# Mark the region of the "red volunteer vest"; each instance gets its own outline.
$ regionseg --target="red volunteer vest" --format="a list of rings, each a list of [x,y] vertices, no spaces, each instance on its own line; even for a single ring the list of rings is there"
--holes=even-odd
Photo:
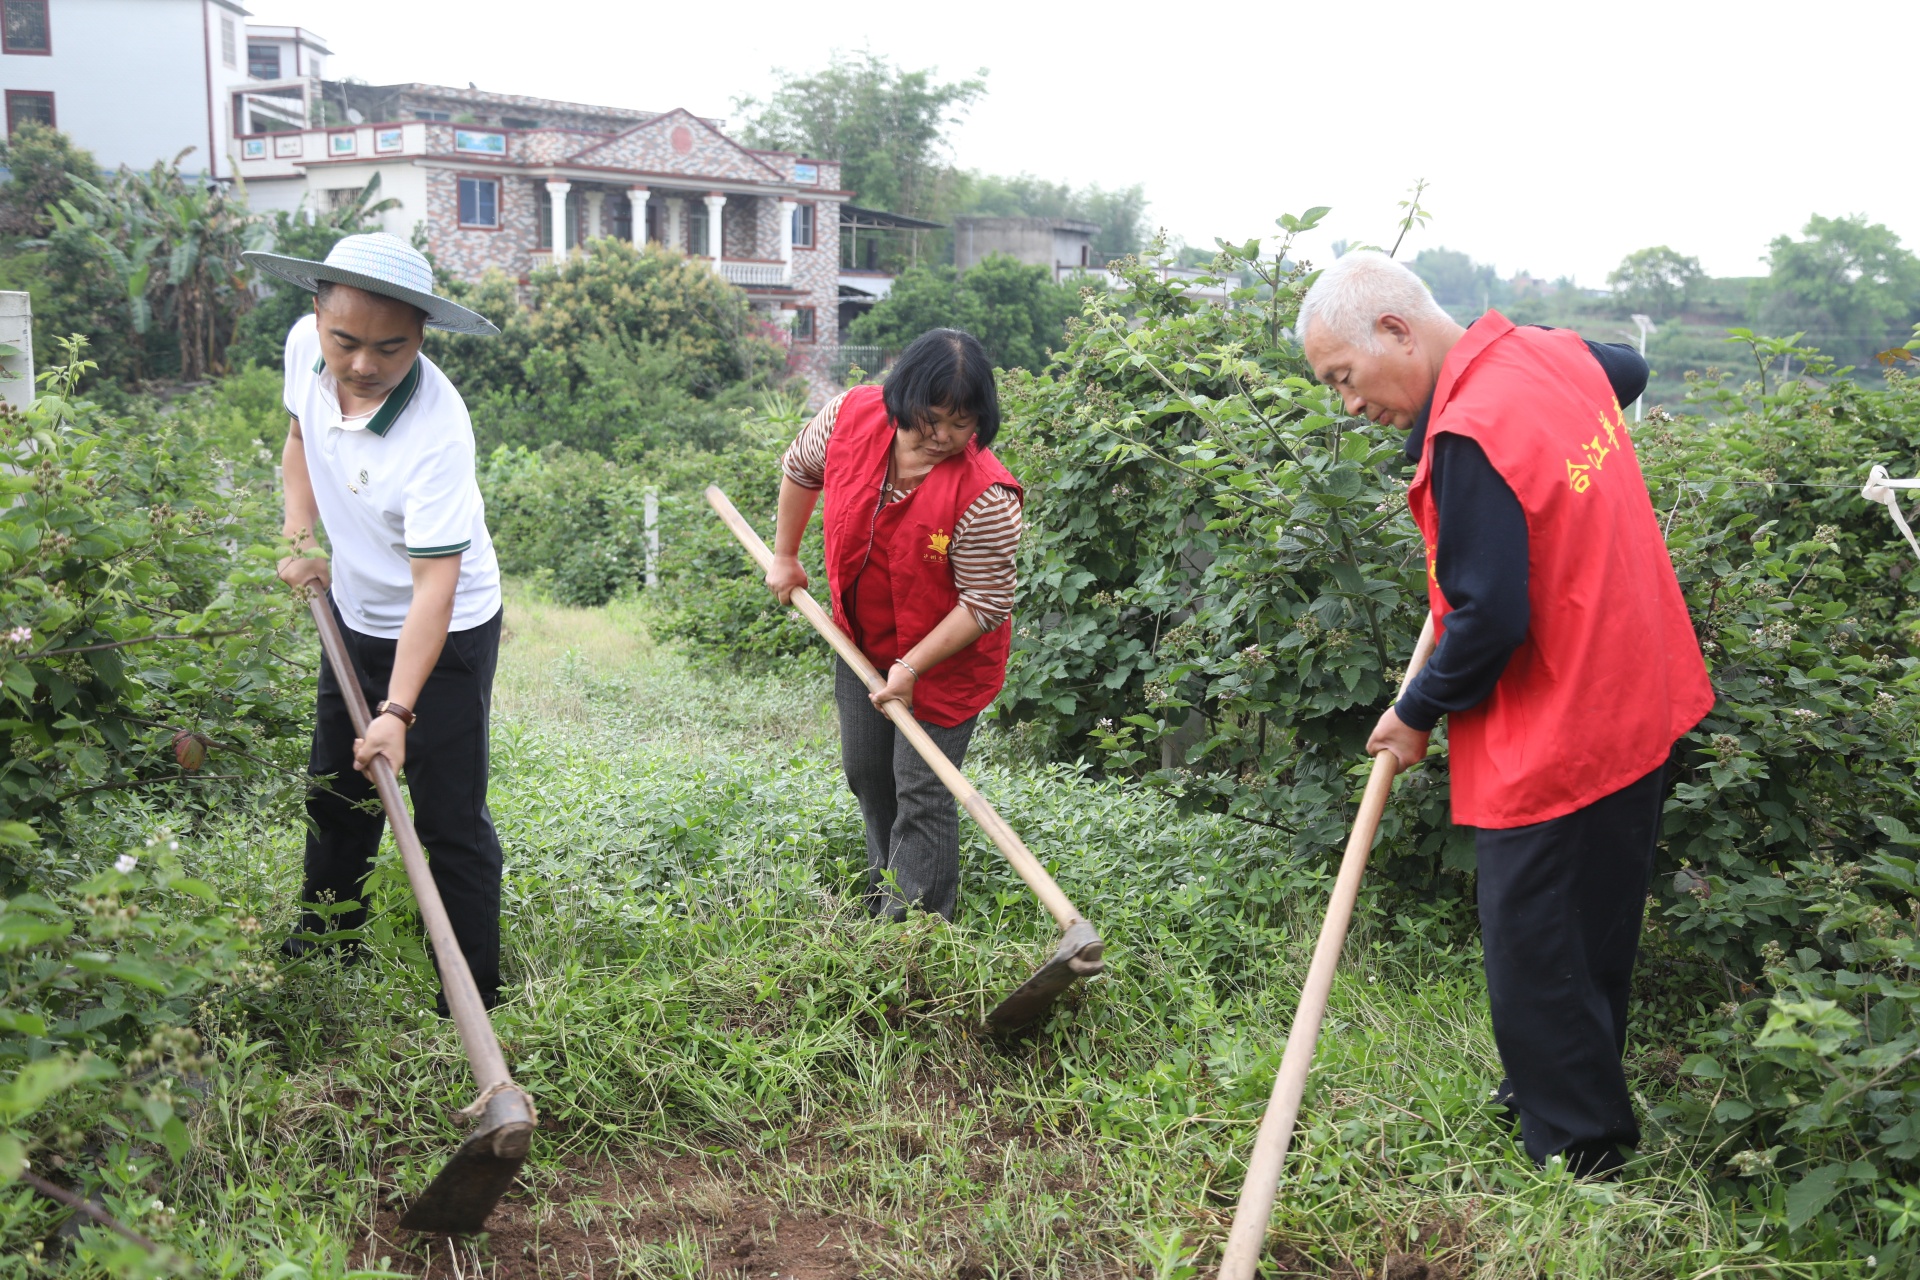
[[[883,505],[881,497],[895,432],[877,385],[850,390],[841,406],[827,448],[824,479],[825,556],[834,621],[859,641],[870,660],[883,670],[927,635],[960,601],[946,554],[959,517],[993,484],[1005,485],[1019,496],[1022,488],[990,451],[971,443],[965,452],[936,466],[907,499]],[[954,727],[987,708],[1003,686],[1011,636],[1011,619],[921,676],[914,689],[915,717],[945,727]],[[850,615],[846,595],[858,583],[855,614]],[[867,648],[873,643],[888,644],[886,653]]]
[[[1444,362],[1436,385],[1425,448],[1409,492],[1409,507],[1426,543],[1430,604],[1439,632],[1450,608],[1432,573],[1439,521],[1429,482],[1434,439],[1447,432],[1476,440],[1524,509],[1528,529],[1530,629],[1488,699],[1448,718],[1453,820],[1465,826],[1508,828],[1538,823],[1573,812],[1649,773],[1665,760],[1673,742],[1709,712],[1715,699],[1694,630],[1621,412],[1604,373],[1574,331],[1519,328],[1492,310],[1469,329]]]

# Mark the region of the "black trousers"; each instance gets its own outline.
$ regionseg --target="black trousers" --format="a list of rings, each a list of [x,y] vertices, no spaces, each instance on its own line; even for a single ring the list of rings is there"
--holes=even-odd
[[[1539,1164],[1560,1153],[1577,1173],[1605,1173],[1623,1163],[1621,1149],[1636,1146],[1640,1136],[1622,1066],[1630,990],[1664,797],[1664,767],[1568,815],[1518,829],[1477,829],[1475,840],[1484,961],[1495,1038],[1520,1118],[1524,1149]]]
[[[415,825],[452,926],[483,999],[492,1004],[499,988],[499,915],[503,856],[487,804],[491,694],[500,644],[501,614],[480,626],[450,634],[414,708],[418,722],[408,731],[405,775]],[[354,733],[344,697],[329,663],[322,662],[309,774],[332,779],[330,789],[315,787],[309,791],[303,903],[364,901],[364,886],[385,825],[373,784],[352,766]],[[359,634],[341,622],[341,633],[370,709],[385,699],[398,641]],[[310,910],[302,913],[302,929],[315,932],[362,927],[366,914],[363,906],[327,922]]]

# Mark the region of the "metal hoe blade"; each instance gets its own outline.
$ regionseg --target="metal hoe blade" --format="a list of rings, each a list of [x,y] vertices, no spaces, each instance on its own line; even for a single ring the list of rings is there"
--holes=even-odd
[[[403,1229],[434,1234],[466,1234],[481,1231],[491,1211],[508,1190],[528,1154],[535,1124],[528,1098],[516,1088],[497,1093],[488,1103],[477,1131],[469,1135],[433,1182],[408,1208],[398,1223]]]
[[[1044,1018],[1061,994],[1077,979],[1094,975],[1104,970],[1104,944],[1091,924],[1081,919],[1067,929],[1057,950],[1047,963],[987,1015],[986,1028],[995,1035],[1012,1035]]]

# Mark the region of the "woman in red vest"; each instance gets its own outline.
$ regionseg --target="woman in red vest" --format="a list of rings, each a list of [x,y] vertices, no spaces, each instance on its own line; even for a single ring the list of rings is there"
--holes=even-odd
[[[883,386],[856,386],[829,404],[806,426],[784,456],[772,569],[765,582],[783,604],[809,580],[796,555],[817,500],[824,493],[825,556],[833,617],[887,680],[872,695],[844,662],[835,660],[843,771],[862,809],[869,857],[868,910],[899,920],[913,905],[952,919],[959,882],[957,807],[936,776],[878,709],[887,700],[903,701],[954,765],[961,766],[976,720],[1004,685],[1023,490],[989,450],[1000,423],[992,365],[977,340],[963,331],[939,328],[917,338],[898,359]]]

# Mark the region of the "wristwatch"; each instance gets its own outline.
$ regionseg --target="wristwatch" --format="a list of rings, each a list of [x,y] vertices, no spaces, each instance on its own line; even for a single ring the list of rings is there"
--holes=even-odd
[[[377,705],[377,714],[391,715],[400,720],[406,727],[410,728],[415,724],[416,716],[414,712],[402,704],[391,700],[383,700]]]

